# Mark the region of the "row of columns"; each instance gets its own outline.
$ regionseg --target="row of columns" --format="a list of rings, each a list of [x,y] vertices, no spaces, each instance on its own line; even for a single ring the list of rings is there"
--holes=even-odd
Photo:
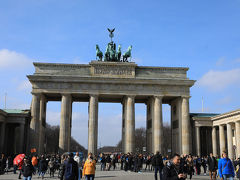
[[[240,121],[235,121],[237,122],[226,123],[228,124],[222,124],[218,126],[219,128],[219,137],[220,155],[221,155],[223,151],[227,151],[228,153],[229,158],[233,159],[234,158],[233,141],[233,130],[232,132],[233,126],[235,126],[235,130],[236,148],[236,154],[238,158],[240,155]],[[218,155],[217,138],[217,126],[213,126],[212,129],[212,151],[214,156],[216,156]],[[195,127],[196,148],[196,152],[199,157],[201,154],[201,147],[200,142],[201,144],[200,137],[200,127]],[[226,125],[227,133],[227,139],[225,136],[225,132],[224,128]],[[227,149],[226,146],[226,138],[227,140]]]
[[[233,159],[234,158],[233,143],[233,135],[232,126],[235,126],[235,130],[236,148],[236,154],[238,158],[240,155],[240,121],[237,121],[235,122],[228,123],[226,124],[227,128],[227,150],[226,148],[225,133],[224,128],[225,124],[223,124],[219,125],[219,138],[220,150],[220,154],[224,151],[228,150],[228,154],[229,158]],[[217,138],[216,131],[216,127],[215,125],[212,129],[212,136],[213,154],[216,155],[217,155]]]
[[[45,132],[46,116],[46,97],[43,95],[33,94],[31,110],[32,118],[30,125],[32,133],[32,138],[31,143],[33,147],[37,148],[39,153],[43,153],[44,145]],[[133,152],[135,151],[135,95],[124,96],[123,103],[122,145],[124,153]],[[61,118],[60,122],[59,143],[60,152],[70,151],[71,128],[72,120],[72,98],[71,94],[62,94],[61,105]],[[152,108],[152,143],[151,151],[155,154],[158,150],[162,154],[163,133],[162,108],[162,102],[163,96],[155,96],[151,98]],[[94,153],[92,154],[97,154],[98,126],[98,95],[92,93],[89,98],[89,105],[88,109],[89,113],[88,130],[88,151]],[[182,152],[187,154],[190,153],[190,136],[189,129],[190,125],[189,114],[189,104],[188,97],[183,97],[182,99],[181,118],[182,124],[180,137],[181,135],[182,142]]]
[[[9,125],[6,125],[6,122],[1,122],[0,125],[0,152],[6,152],[8,148],[7,149],[6,143],[9,139],[9,136],[13,136],[12,141],[11,140],[12,144],[13,153],[23,153],[25,148],[24,147],[24,143],[25,125],[25,121],[24,123],[12,124],[13,125],[9,127],[9,126],[12,123],[9,123]],[[10,127],[13,133],[10,133],[10,135],[8,131]]]

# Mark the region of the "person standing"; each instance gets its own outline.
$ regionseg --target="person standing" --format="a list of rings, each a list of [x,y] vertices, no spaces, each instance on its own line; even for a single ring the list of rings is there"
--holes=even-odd
[[[22,170],[23,180],[30,180],[32,179],[32,175],[34,172],[34,168],[30,161],[26,156],[24,159],[23,167],[22,165]]]
[[[218,163],[218,167],[220,178],[223,178],[223,180],[233,180],[235,175],[234,168],[232,162],[228,157],[227,153],[224,151],[223,150],[222,157],[219,161]]]
[[[187,176],[184,172],[183,168],[184,167],[180,166],[180,155],[178,154],[174,154],[172,160],[168,162],[164,168],[163,167],[163,171],[162,176],[163,180],[185,180]]]
[[[74,161],[76,161],[78,165],[79,179],[80,180],[81,179],[81,175],[82,173],[81,172],[82,162],[79,155],[79,152],[76,152],[76,155],[74,157]]]
[[[78,180],[79,175],[78,170],[78,165],[76,161],[74,161],[73,157],[73,153],[69,153],[68,158],[66,161],[64,161],[61,177],[60,179],[63,180],[63,179],[66,180]]]
[[[210,179],[212,180],[216,180],[216,172],[218,168],[218,163],[216,159],[213,155],[213,153],[210,153],[210,155],[207,160],[208,168],[209,166],[209,171]]]
[[[160,180],[162,180],[162,170],[164,166],[163,164],[163,160],[161,154],[159,152],[158,150],[152,160],[152,165],[154,166],[155,172],[154,177],[155,175],[155,180],[157,180],[157,175],[159,171],[159,176]]]
[[[86,178],[86,180],[94,180],[95,175],[96,163],[96,162],[93,158],[93,156],[91,152],[90,154],[89,152],[88,157],[84,165],[83,170],[83,176],[87,177]]]

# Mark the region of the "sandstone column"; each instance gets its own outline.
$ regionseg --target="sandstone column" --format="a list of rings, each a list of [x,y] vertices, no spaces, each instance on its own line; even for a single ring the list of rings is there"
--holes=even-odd
[[[5,140],[5,130],[6,126],[5,122],[2,122],[1,124],[0,139],[0,150],[1,152],[5,152],[4,150],[4,146],[5,142],[4,144]]]
[[[195,127],[195,131],[196,141],[196,152],[199,157],[201,154],[201,147],[200,142],[201,144],[200,139],[200,127]]]
[[[153,110],[154,108],[153,117],[153,124],[152,128],[153,132],[152,139],[153,137],[153,153],[156,153],[158,150],[161,155],[162,153],[163,134],[162,129],[163,129],[162,114],[162,96],[155,96],[154,99],[154,105]]]
[[[235,122],[235,128],[236,134],[235,132],[236,136],[236,148],[237,146],[236,153],[237,157],[240,157],[240,121],[236,121],[238,122]]]
[[[69,113],[70,108],[69,108],[71,101],[71,95],[69,94],[62,94],[61,111],[60,129],[59,136],[59,151],[62,152],[66,152],[68,151],[68,147],[69,125]]]
[[[152,97],[147,101],[146,105],[147,103],[147,107],[146,114],[147,112],[146,125],[146,145],[147,151],[148,153],[152,153],[153,152],[152,149],[152,127],[153,111],[153,106],[154,100],[153,102],[153,97]]]
[[[45,136],[46,120],[46,100],[45,95],[41,94],[40,99],[40,121],[39,128],[40,126],[39,142],[39,154],[44,154],[44,148],[45,140]]]
[[[216,158],[217,152],[217,138],[216,131],[216,127],[212,127],[212,144],[213,154]]]
[[[21,123],[20,122],[19,129],[19,136],[18,134],[19,142],[19,147],[18,152],[20,153],[24,153],[24,134],[25,130],[24,132],[25,128],[25,124]]]
[[[39,94],[33,93],[32,99],[31,114],[30,131],[30,149],[32,148],[36,148],[37,150],[38,153],[39,151],[38,147],[39,145],[39,123],[39,117],[40,103],[40,99]]]
[[[90,152],[94,154],[95,155],[97,155],[97,149],[98,131],[98,95],[90,95],[89,106],[89,114],[88,131],[88,152]]]
[[[69,127],[68,142],[68,152],[70,152],[71,142],[71,134],[72,130],[71,132],[72,126],[72,99],[70,100],[69,111]]]
[[[122,152],[125,152],[125,118],[126,104],[125,106],[126,102],[125,104],[125,99],[123,99],[122,106]]]
[[[135,150],[135,97],[133,96],[127,96],[126,99],[126,103],[125,126],[125,153],[132,152],[136,151]]]
[[[221,156],[222,152],[226,150],[225,143],[225,136],[224,129],[224,125],[219,125],[219,134],[220,148],[220,154]]]
[[[232,129],[232,125],[229,123],[227,123],[227,139],[228,143],[227,141],[228,149],[228,155],[231,160],[233,160],[233,156],[234,158],[233,153],[233,138]]]
[[[191,97],[184,97],[186,96],[182,97],[182,125],[181,123],[182,127],[181,131],[182,135],[181,133],[182,139],[182,154],[189,154],[190,152],[190,126],[189,109],[189,98]]]

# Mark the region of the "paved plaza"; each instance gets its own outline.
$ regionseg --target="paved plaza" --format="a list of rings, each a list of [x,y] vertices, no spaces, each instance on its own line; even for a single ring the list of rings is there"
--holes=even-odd
[[[154,180],[154,173],[152,172],[146,172],[140,173],[128,172],[116,170],[117,171],[98,171],[97,170],[95,179],[112,180]],[[18,179],[18,174],[8,173],[10,174],[0,175],[0,179],[3,180],[14,180]],[[194,176],[193,180],[196,179],[210,179],[208,178],[210,177],[201,175],[202,176]],[[44,179],[58,179],[57,177],[51,178],[50,177],[47,173]],[[39,179],[37,175],[34,175],[32,179],[40,180]]]
[[[96,179],[109,180],[154,180],[154,173],[152,172],[144,172],[140,173],[130,172],[126,172],[118,169],[114,171],[113,170],[107,171],[100,171],[100,167],[98,166],[97,165],[96,177],[95,177]],[[18,179],[18,174],[13,174],[11,171],[11,173],[3,175],[0,175],[0,179],[3,180],[14,180]],[[192,180],[199,180],[210,179],[209,176],[205,176],[202,174],[198,176],[193,176]],[[44,179],[49,179],[47,180],[54,179],[59,179],[56,177],[52,178],[51,179],[49,174],[46,174]],[[40,179],[37,175],[34,175],[32,179],[35,180]],[[57,173],[54,175],[57,176]],[[220,179],[219,177],[218,179]]]

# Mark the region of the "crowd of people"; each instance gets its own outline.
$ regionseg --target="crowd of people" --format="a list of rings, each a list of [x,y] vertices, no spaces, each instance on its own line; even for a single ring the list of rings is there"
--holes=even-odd
[[[236,170],[240,167],[240,158],[233,161],[229,159],[226,152],[222,152],[222,158],[214,157],[212,153],[207,157],[201,157],[189,155],[182,155],[174,154],[171,159],[167,156],[163,156],[159,153],[146,155],[129,153],[127,154],[116,154],[118,153],[111,154],[107,153],[107,154],[102,153],[96,157],[89,153],[86,159],[81,159],[77,151],[75,155],[72,153],[60,155],[46,155],[38,156],[34,155],[30,156],[25,156],[22,162],[17,165],[13,163],[13,157],[5,157],[3,153],[0,160],[0,173],[7,173],[12,168],[15,175],[17,170],[19,170],[18,177],[20,180],[23,176],[23,180],[31,180],[33,174],[36,174],[40,178],[44,179],[46,172],[51,177],[56,176],[62,180],[77,180],[84,177],[88,180],[94,180],[96,167],[96,164],[99,163],[101,171],[119,170],[136,172],[137,173],[141,173],[147,171],[154,171],[154,175],[155,179],[166,180],[178,179],[182,180],[187,178],[191,180],[193,175],[207,175],[207,171],[209,174],[209,178],[212,180],[219,178],[232,180],[235,176],[240,179],[240,171]]]

